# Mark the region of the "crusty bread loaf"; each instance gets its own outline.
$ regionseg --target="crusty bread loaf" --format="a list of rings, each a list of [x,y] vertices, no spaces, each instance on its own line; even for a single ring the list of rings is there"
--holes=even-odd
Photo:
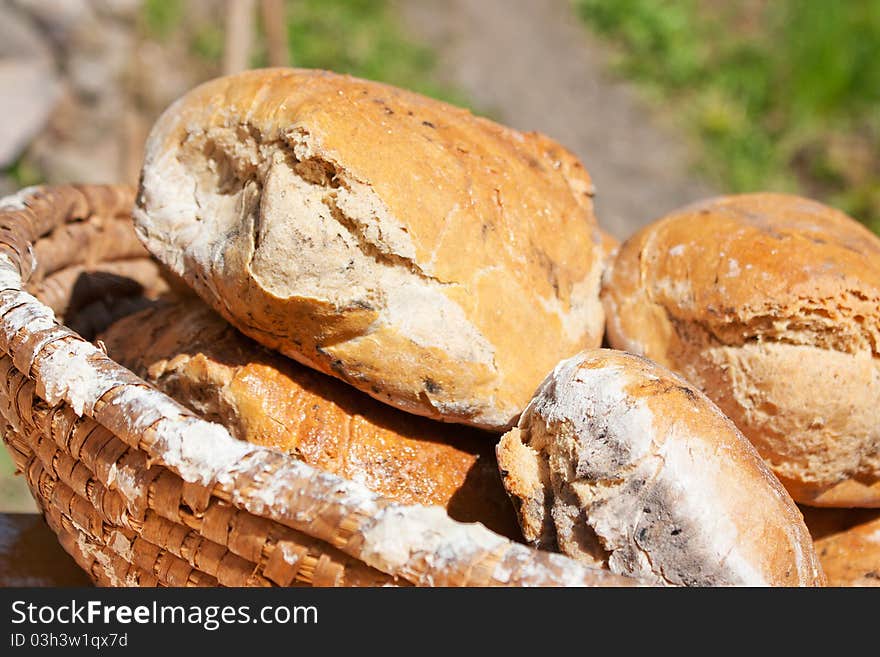
[[[805,521],[814,539],[815,548],[827,578],[827,586],[844,587],[880,587],[880,511],[863,509],[817,509],[804,508]]]
[[[497,430],[511,426],[544,375],[562,358],[601,341],[605,319],[598,296],[602,263],[601,237],[593,214],[591,180],[579,161],[557,143],[537,133],[520,133],[441,102],[389,86],[321,71],[270,68],[206,82],[170,106],[156,123],[148,140],[135,216],[137,231],[153,255],[186,279],[205,300],[246,335],[309,366],[342,379],[370,395],[412,413]]]
[[[706,396],[672,373],[646,359],[619,351],[599,349],[586,351],[559,364],[542,385],[514,428],[503,436],[496,451],[505,486],[517,509],[526,540],[542,548],[557,549],[582,561],[602,563],[616,573],[668,585],[774,585],[791,586],[823,584],[823,576],[800,511],[748,441]]]
[[[753,194],[712,199],[680,210],[646,227],[623,244],[604,279],[603,292],[610,346],[647,356],[676,371],[706,392],[748,437],[797,501],[820,506],[880,506],[880,240],[845,214],[804,198],[775,194]]]
[[[435,422],[395,410],[336,380],[265,349],[239,333],[196,298],[191,297],[180,303],[158,305],[118,321],[100,336],[110,356],[206,419],[225,425],[234,437],[289,452],[320,469],[360,482],[383,495],[408,504],[435,504],[446,508],[450,516],[461,521],[479,521],[495,531],[521,540],[513,511],[502,487],[491,443],[478,429]]]

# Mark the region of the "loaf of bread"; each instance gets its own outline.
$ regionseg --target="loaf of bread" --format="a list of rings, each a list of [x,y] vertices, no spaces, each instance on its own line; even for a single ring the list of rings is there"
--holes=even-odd
[[[321,469],[361,483],[380,494],[407,504],[438,505],[444,507],[452,518],[465,522],[479,521],[494,531],[521,540],[515,516],[501,483],[491,441],[478,429],[435,422],[390,408],[340,382],[261,347],[239,333],[195,297],[190,297],[182,303],[163,303],[120,320],[99,336],[109,356],[206,419],[223,424],[236,438],[288,452]]]
[[[616,573],[664,585],[715,586],[719,585],[778,586],[822,585],[823,575],[800,510],[748,441],[706,396],[672,373],[646,359],[619,351],[600,349],[586,351],[559,364],[541,386],[514,429],[502,436],[497,452],[505,487],[515,504],[526,540],[541,548],[558,550],[586,562],[603,564]]]
[[[602,284],[610,346],[646,356],[674,370],[701,389],[743,430],[797,502],[821,506],[880,506],[880,240],[860,224],[836,210],[794,195],[753,194],[716,198],[685,208],[650,225],[622,244]]]
[[[827,579],[828,586],[841,587],[880,587],[880,511],[872,509],[816,509],[804,508],[805,521],[814,539],[814,545]]]
[[[599,295],[603,248],[592,205],[592,183],[582,164],[559,144],[537,133],[520,133],[446,104],[393,87],[321,71],[270,68],[217,79],[191,91],[164,111],[149,136],[134,216],[138,233],[155,257],[185,279],[216,311],[251,338],[311,367],[340,378],[377,399],[416,414],[500,431],[511,426],[541,379],[562,358],[601,341],[605,323]]]

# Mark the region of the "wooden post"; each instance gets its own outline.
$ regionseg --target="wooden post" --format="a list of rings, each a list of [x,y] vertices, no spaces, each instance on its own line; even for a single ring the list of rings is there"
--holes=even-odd
[[[261,0],[260,6],[263,29],[266,38],[268,54],[268,62],[270,66],[286,66],[290,65],[284,5],[284,0]]]
[[[226,27],[223,70],[225,74],[232,74],[249,68],[249,61],[253,36],[254,0],[227,0]]]

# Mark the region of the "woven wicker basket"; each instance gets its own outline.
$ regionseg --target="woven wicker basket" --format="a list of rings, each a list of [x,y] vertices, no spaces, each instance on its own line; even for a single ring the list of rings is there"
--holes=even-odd
[[[145,299],[167,290],[168,284],[137,239],[129,215],[134,191],[119,186],[63,186],[27,189],[0,202],[0,412],[4,420],[4,439],[45,518],[63,546],[98,585],[234,586],[523,585],[613,585],[627,582],[552,553],[534,550],[500,537],[481,526],[456,523],[437,507],[404,506],[379,497],[358,484],[321,472],[282,453],[234,440],[222,427],[207,423],[108,358],[90,339],[113,319],[140,307]]]

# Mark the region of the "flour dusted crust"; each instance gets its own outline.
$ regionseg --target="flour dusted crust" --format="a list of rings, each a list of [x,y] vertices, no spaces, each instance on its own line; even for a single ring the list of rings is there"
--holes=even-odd
[[[503,436],[496,451],[505,486],[517,508],[526,540],[541,548],[555,549],[589,564],[600,563],[616,573],[659,584],[701,586],[736,585],[765,586],[822,585],[824,578],[800,511],[750,443],[707,397],[670,372],[642,357],[611,350],[588,350],[559,364],[544,382],[514,428]]]
[[[715,198],[686,208],[653,223],[624,243],[604,279],[603,292],[609,343],[614,347],[647,356],[678,372],[707,393],[750,439],[797,502],[821,506],[880,506],[880,239],[841,212],[801,197],[774,194],[755,194]]]
[[[499,430],[511,425],[542,378],[560,359],[601,341],[605,318],[598,297],[603,249],[592,207],[592,181],[577,159],[557,143],[537,133],[520,133],[440,102],[389,86],[321,71],[269,69],[214,80],[197,88],[169,107],[153,128],[147,146],[135,216],[137,231],[151,252],[182,277],[225,318],[256,341],[351,384],[370,395],[412,413]]]
[[[828,586],[843,587],[880,587],[880,510],[856,509],[816,509],[804,508],[805,522],[814,538],[814,544],[827,578]]]
[[[604,230],[600,229],[601,241],[601,246],[606,263],[606,267],[609,266],[615,256],[620,246],[619,240],[610,233]]]
[[[235,438],[289,452],[311,465],[362,484],[379,493],[405,504],[440,505],[457,521],[478,521],[507,536],[519,536],[513,511],[503,491],[490,441],[479,430],[434,422],[387,407],[340,382],[269,351],[243,336],[196,298],[191,297],[180,303],[158,305],[118,321],[100,336],[110,356],[204,418],[224,425]]]

